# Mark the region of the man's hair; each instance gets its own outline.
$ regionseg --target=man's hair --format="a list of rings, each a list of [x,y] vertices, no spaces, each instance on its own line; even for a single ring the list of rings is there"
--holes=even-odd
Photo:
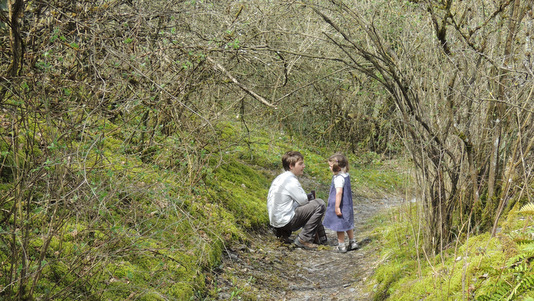
[[[341,153],[337,153],[329,157],[328,162],[332,162],[332,171],[336,173],[341,171],[348,172],[349,170],[349,166],[347,158]]]
[[[289,171],[290,170],[290,166],[294,166],[298,161],[303,160],[303,156],[300,152],[296,151],[287,151],[282,157],[282,161],[283,167],[285,171]]]

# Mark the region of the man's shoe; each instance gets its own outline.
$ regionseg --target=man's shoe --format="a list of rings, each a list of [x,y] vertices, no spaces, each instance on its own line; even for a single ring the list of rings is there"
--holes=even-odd
[[[355,241],[350,241],[349,243],[348,250],[356,250],[360,248],[359,244]]]
[[[280,242],[282,243],[289,244],[293,242],[288,236],[279,236],[281,237],[277,237]]]
[[[315,234],[313,243],[319,245],[327,245],[328,241],[324,228],[325,227],[318,227],[316,234]]]
[[[302,240],[297,236],[294,242],[296,246],[307,250],[313,250],[317,249],[317,245],[310,242],[307,242]]]
[[[328,242],[328,240],[326,236],[321,238],[316,232],[316,234],[314,238],[313,243],[319,245],[326,245]]]
[[[319,239],[318,241],[314,241],[315,244],[320,245],[328,245],[328,239],[326,238],[324,239]]]

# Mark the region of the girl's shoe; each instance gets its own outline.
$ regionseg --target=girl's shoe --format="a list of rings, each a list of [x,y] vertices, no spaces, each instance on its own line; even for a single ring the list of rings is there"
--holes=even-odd
[[[350,241],[349,243],[348,250],[356,250],[360,248],[359,244],[355,241]]]
[[[338,244],[334,249],[336,252],[341,253],[345,253],[347,252],[347,248],[345,244]]]

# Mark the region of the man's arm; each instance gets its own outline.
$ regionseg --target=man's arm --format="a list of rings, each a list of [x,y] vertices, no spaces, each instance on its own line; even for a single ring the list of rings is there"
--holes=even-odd
[[[286,190],[294,201],[298,203],[298,207],[304,205],[308,203],[308,197],[297,178],[294,176],[289,179],[289,180],[286,187]]]

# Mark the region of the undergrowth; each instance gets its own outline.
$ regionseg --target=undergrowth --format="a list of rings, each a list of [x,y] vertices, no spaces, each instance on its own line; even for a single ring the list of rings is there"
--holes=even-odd
[[[382,226],[375,229],[376,240],[383,251],[380,255],[380,263],[376,269],[373,281],[374,300],[530,300],[534,300],[534,229],[531,224],[531,213],[524,213],[515,208],[509,212],[506,220],[501,223],[501,231],[493,237],[488,233],[468,236],[446,247],[436,254],[431,254],[424,250],[420,238],[417,220],[418,212],[418,203],[406,203],[389,213],[375,218],[375,223],[378,219]]]
[[[54,128],[43,127],[24,137],[27,144],[41,160],[36,159],[31,169],[21,171],[33,186],[21,194],[13,182],[18,176],[15,169],[3,169],[0,188],[3,197],[1,203],[4,224],[0,226],[0,261],[2,265],[0,284],[0,296],[17,296],[30,299],[139,300],[208,300],[217,296],[217,284],[210,283],[209,273],[219,265],[226,246],[235,241],[247,243],[247,231],[268,227],[266,196],[270,183],[282,169],[280,158],[288,150],[300,150],[306,158],[305,177],[324,184],[320,187],[309,187],[303,182],[305,190],[316,189],[318,196],[326,199],[331,176],[326,159],[337,150],[288,137],[282,132],[254,128],[254,136],[245,135],[241,125],[230,122],[219,124],[217,129],[222,146],[199,148],[194,140],[184,147],[184,137],[155,136],[156,144],[142,148],[134,138],[125,143],[128,130],[106,121],[93,120],[92,127],[84,126],[84,132],[76,132],[77,140],[54,138],[52,143],[43,137],[53,137]],[[348,154],[355,185],[379,190],[396,189],[403,183],[399,173],[377,161],[369,162],[354,154]],[[28,150],[9,151],[9,145],[1,142],[2,160],[15,168],[17,156],[23,156]],[[236,286],[236,297],[246,290],[246,284]],[[18,284],[17,277],[25,280]]]

